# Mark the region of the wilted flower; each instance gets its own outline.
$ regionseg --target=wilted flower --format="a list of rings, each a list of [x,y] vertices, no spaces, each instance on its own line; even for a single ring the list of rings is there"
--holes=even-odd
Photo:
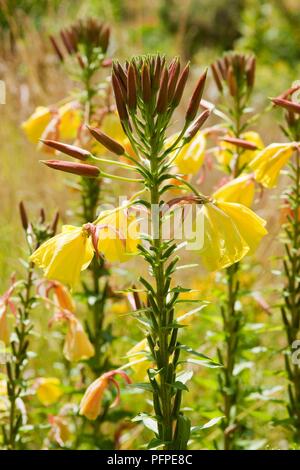
[[[7,319],[7,310],[10,309],[13,314],[16,315],[16,308],[14,303],[11,298],[14,290],[14,278],[13,276],[11,286],[7,290],[0,298],[0,341],[1,342],[8,346],[9,340],[9,331]]]
[[[45,378],[38,378],[35,383],[36,393],[38,399],[44,406],[48,406],[53,404],[57,402],[63,393],[61,386],[61,383],[59,379],[54,377],[49,377]]]
[[[295,143],[285,143],[281,144],[273,143],[258,153],[256,157],[250,164],[251,169],[254,171],[255,179],[264,186],[268,188],[274,188],[277,184],[280,172],[292,155],[296,145]]]
[[[48,420],[51,427],[50,434],[49,432],[49,437],[50,439],[55,441],[56,443],[62,447],[64,447],[66,442],[70,439],[71,434],[65,418],[61,416],[56,416],[50,415],[49,417],[48,415]]]
[[[120,398],[120,390],[118,382],[113,378],[117,375],[121,375],[129,385],[131,382],[128,376],[124,371],[120,370],[114,370],[109,372],[105,373],[97,379],[89,386],[84,395],[81,401],[80,405],[80,409],[79,413],[84,416],[91,420],[95,420],[101,413],[103,396],[105,392],[111,384],[115,386],[117,394],[116,398],[111,406],[115,406],[119,402]]]

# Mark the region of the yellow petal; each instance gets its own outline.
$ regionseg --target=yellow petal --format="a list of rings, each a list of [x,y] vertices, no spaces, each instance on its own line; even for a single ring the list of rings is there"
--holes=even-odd
[[[204,264],[209,270],[214,271],[227,267],[241,260],[249,251],[249,247],[241,236],[235,224],[229,216],[216,205],[212,203],[208,203],[203,206],[201,211],[203,212],[204,235],[203,246],[200,252],[201,257]]]
[[[136,382],[143,381],[147,375],[147,371],[152,365],[151,361],[149,361],[148,357],[147,352],[149,352],[149,347],[146,339],[139,342],[132,348],[128,351],[126,355],[129,359],[130,367],[134,373],[134,377]]]
[[[242,204],[248,207],[251,207],[254,198],[255,190],[255,183],[251,175],[246,174],[232,180],[227,183],[214,192],[213,197],[215,199],[227,202],[234,202]]]
[[[226,213],[234,222],[239,232],[246,243],[250,247],[249,254],[254,252],[258,246],[262,238],[267,234],[267,230],[265,229],[266,221],[257,215],[249,208],[240,204],[218,201],[216,203],[218,207]]]
[[[37,107],[33,114],[24,122],[23,122],[21,126],[25,133],[29,141],[33,143],[37,143],[41,137],[45,129],[49,123],[52,117],[50,110],[46,107]]]
[[[58,111],[60,120],[59,121],[59,136],[61,140],[73,140],[76,138],[79,129],[82,123],[82,114],[76,102],[70,102],[60,107]]]
[[[257,154],[256,158],[250,163],[250,166],[254,172],[256,180],[268,188],[272,188],[276,186],[281,170],[288,161],[291,156],[293,152],[293,144],[279,144],[275,143],[268,146]]]

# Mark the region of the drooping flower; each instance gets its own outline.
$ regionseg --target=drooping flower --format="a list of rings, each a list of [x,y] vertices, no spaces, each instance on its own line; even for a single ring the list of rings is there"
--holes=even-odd
[[[176,155],[174,162],[180,172],[184,174],[196,174],[200,169],[202,165],[204,160],[205,154],[206,141],[205,132],[198,132],[190,141],[179,150],[174,150],[171,154],[171,158]],[[166,148],[170,147],[176,140],[179,134],[175,134],[168,139],[167,142]]]
[[[200,252],[202,259],[204,265],[211,271],[219,270],[227,267],[239,261],[246,255],[254,250],[257,246],[261,239],[267,232],[265,228],[265,221],[259,217],[250,209],[240,204],[215,200],[214,201],[204,204],[200,212],[203,218],[203,244]]]
[[[32,254],[30,258],[36,265],[44,270],[44,274],[47,279],[57,280],[72,287],[78,283],[81,271],[87,268],[92,260],[94,253],[93,245],[87,230],[82,227],[67,226],[63,226],[62,232],[44,243]]]
[[[283,168],[288,161],[292,155],[295,147],[295,143],[287,143],[281,144],[273,143],[258,153],[254,160],[251,161],[250,166],[253,171],[254,171],[255,179],[264,186],[268,188],[274,188],[277,184],[281,169]]]
[[[80,322],[74,315],[66,316],[68,324],[68,328],[65,340],[63,351],[64,355],[68,361],[73,362],[77,362],[81,360],[85,360],[90,358],[90,357],[94,356],[95,352],[94,348],[83,328],[82,324]]]
[[[213,197],[220,201],[231,202],[235,202],[250,207],[252,205],[255,193],[255,181],[252,174],[245,174],[233,179],[219,188],[214,192]]]
[[[59,379],[54,377],[48,377],[46,378],[38,378],[35,385],[36,387],[36,394],[38,399],[44,406],[48,406],[53,404],[57,402],[63,393],[61,386],[61,383]]]
[[[50,415],[49,417],[48,415],[48,420],[51,427],[49,434],[49,438],[54,441],[62,447],[64,447],[66,442],[70,439],[71,434],[66,419],[62,416],[56,416]]]
[[[249,131],[242,134],[240,138],[253,144],[257,147],[257,150],[243,149],[239,157],[239,168],[242,168],[249,164],[257,155],[259,152],[259,150],[264,148],[263,142],[260,136],[257,132]],[[215,153],[218,162],[222,165],[226,166],[230,166],[231,161],[235,152],[236,152],[237,148],[234,144],[221,140],[219,148]],[[227,136],[232,137],[231,133]]]
[[[81,401],[79,414],[86,417],[91,420],[95,420],[100,414],[102,409],[102,403],[103,397],[105,392],[111,384],[115,386],[117,394],[116,398],[110,407],[117,405],[120,399],[120,390],[118,382],[113,378],[117,375],[121,375],[125,380],[127,384],[132,383],[128,376],[124,371],[120,370],[114,370],[109,372],[105,373],[93,382],[87,389]]]

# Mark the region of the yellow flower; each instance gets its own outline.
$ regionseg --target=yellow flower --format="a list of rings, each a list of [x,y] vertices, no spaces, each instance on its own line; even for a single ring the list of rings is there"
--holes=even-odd
[[[220,148],[214,153],[219,163],[225,166],[229,166],[232,158],[237,149],[237,147],[231,143],[225,141],[221,141]],[[258,149],[262,149],[264,146],[263,142],[260,136],[257,132],[249,131],[241,134],[240,138],[256,145]],[[259,151],[260,150],[256,150],[242,149],[241,154],[239,158],[239,167],[242,168],[255,158]],[[228,137],[233,137],[233,135],[229,133]]]
[[[39,400],[44,406],[48,406],[53,404],[57,402],[63,393],[61,386],[60,380],[58,378],[51,377],[47,378],[41,378],[37,379],[37,384],[36,393]]]
[[[140,242],[138,228],[138,223],[136,217],[132,214],[129,213],[127,209],[120,208],[114,211],[103,211],[97,219],[98,235],[98,246],[99,252],[101,252],[109,262],[126,262],[130,257],[138,252],[137,246]]]
[[[126,355],[129,359],[130,367],[133,371],[137,382],[143,381],[146,375],[147,375],[147,371],[152,365],[151,361],[149,361],[147,354],[149,351],[149,347],[146,339],[139,342],[132,348],[128,351]]]
[[[40,106],[41,107],[37,107],[33,114],[24,122],[23,122],[21,126],[25,133],[29,141],[36,144],[41,137],[45,129],[50,122],[52,117],[52,114],[49,108]]]
[[[213,197],[220,201],[231,202],[235,202],[246,206],[251,207],[254,198],[255,190],[255,182],[253,176],[248,174],[246,174],[241,176],[230,181],[222,186],[216,191],[214,192]]]
[[[92,242],[87,231],[83,227],[63,226],[62,232],[44,243],[32,254],[30,258],[36,265],[44,270],[45,278],[57,280],[72,287],[78,283],[81,271],[87,268],[92,260],[94,253]]]
[[[66,419],[65,419],[61,416],[54,416],[50,415],[48,418],[49,423],[51,427],[51,429],[49,433],[49,438],[54,441],[58,443],[61,447],[64,447],[66,442],[70,439],[71,435]]]
[[[37,107],[33,114],[21,125],[29,141],[36,144],[38,143],[39,139],[52,137],[58,140],[74,140],[82,122],[82,118],[78,103],[76,102],[70,102],[58,108]]]
[[[247,207],[240,204],[220,201],[216,201],[204,204],[202,208],[204,236],[203,245],[200,253],[204,264],[209,270],[213,271],[225,268],[241,260],[246,254],[255,249],[260,240],[267,232],[264,227],[265,221],[259,217]]]
[[[203,163],[205,155],[206,139],[204,132],[198,132],[192,140],[183,147],[180,151],[176,150],[171,153],[171,158],[176,156],[174,163],[177,167],[179,171],[184,174],[196,174],[200,169]],[[178,132],[166,140],[166,148],[170,147],[176,140],[178,136]]]
[[[294,149],[294,144],[289,143],[281,144],[274,143],[268,146],[260,152],[258,153],[256,157],[250,164],[251,169],[254,170],[255,178],[259,182],[264,186],[268,188],[272,188],[276,186],[279,176],[281,170],[288,161],[292,154]]]
[[[75,316],[71,316],[66,318],[68,322],[68,328],[65,340],[63,351],[65,358],[71,362],[76,362],[81,360],[88,359],[95,355],[95,350],[83,328],[79,320]]]

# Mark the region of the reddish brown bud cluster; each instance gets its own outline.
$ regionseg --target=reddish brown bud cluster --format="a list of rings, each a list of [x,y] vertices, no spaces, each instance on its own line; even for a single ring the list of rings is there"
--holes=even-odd
[[[118,61],[113,64],[112,81],[116,102],[117,108],[121,121],[128,124],[130,119],[130,115],[136,112],[138,106],[141,113],[145,112],[150,112],[153,116],[165,114],[170,111],[172,113],[179,104],[183,94],[189,73],[189,64],[186,65],[182,71],[179,58],[175,57],[167,67],[164,57],[157,55],[155,56],[137,57],[126,63],[124,68]],[[206,72],[200,77],[188,106],[186,114],[186,121],[191,122],[197,115],[205,84],[206,76]]]
[[[236,96],[238,91],[241,91],[249,93],[253,88],[255,79],[255,71],[256,65],[255,56],[238,53],[228,53],[211,65],[211,69],[214,80],[219,91],[222,91],[225,83],[232,97]]]
[[[69,55],[76,55],[81,66],[84,67],[84,63],[80,54],[79,53],[79,46],[82,45],[85,47],[94,48],[101,48],[102,53],[106,53],[109,44],[110,34],[110,27],[104,23],[93,18],[89,18],[85,20],[80,20],[68,28],[61,30],[58,39],[50,35],[50,40],[59,60],[63,61],[65,52]],[[108,66],[106,62],[103,66]]]
[[[42,207],[40,210],[40,215],[37,224],[35,224],[29,221],[26,209],[22,200],[19,204],[19,212],[22,226],[24,231],[33,234],[38,231],[41,236],[47,238],[55,235],[57,228],[59,218],[59,214],[60,213],[56,212],[53,219],[50,223],[46,224],[46,216],[45,211]]]

